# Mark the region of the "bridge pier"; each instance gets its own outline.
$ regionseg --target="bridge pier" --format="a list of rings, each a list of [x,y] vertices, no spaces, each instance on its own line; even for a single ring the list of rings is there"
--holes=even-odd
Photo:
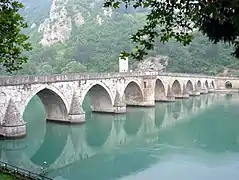
[[[183,99],[188,99],[189,97],[189,93],[184,83],[183,87],[183,91],[182,96]]]
[[[212,93],[216,91],[215,90],[214,88],[209,88],[208,91],[208,93]]]
[[[119,114],[126,113],[126,105],[123,101],[117,89],[116,94],[116,96],[114,102],[113,111],[115,114]]]
[[[194,91],[189,95],[192,96],[200,96],[200,91],[194,90],[196,91]]]
[[[209,91],[205,88],[203,88],[200,92],[200,94],[207,94],[208,92]]]
[[[11,98],[8,103],[8,104],[4,118],[2,123],[0,127],[0,134],[5,137],[8,138],[15,138],[24,137],[26,134],[26,123],[22,118],[19,112],[15,103]]]
[[[141,104],[141,106],[150,107],[155,106],[155,79],[153,78],[148,79],[150,78],[145,79],[144,77],[143,81],[144,79],[144,91],[143,89],[144,95],[144,100]]]
[[[75,124],[76,123],[84,123],[85,121],[85,113],[80,103],[81,102],[80,100],[80,96],[79,92],[75,91],[72,98],[71,106],[70,110],[68,114],[68,119],[64,121],[66,122],[73,123]]]

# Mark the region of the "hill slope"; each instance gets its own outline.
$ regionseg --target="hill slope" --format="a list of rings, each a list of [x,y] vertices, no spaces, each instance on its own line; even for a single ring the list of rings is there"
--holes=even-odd
[[[114,71],[118,71],[118,55],[123,50],[129,50],[134,46],[129,42],[130,35],[143,25],[145,17],[145,12],[141,11],[136,12],[131,9],[126,11],[123,7],[117,11],[110,9],[106,9],[102,8],[102,0],[43,0],[39,1],[27,0],[20,0],[25,4],[25,8],[21,13],[23,14],[30,26],[25,32],[29,34],[34,47],[33,51],[29,54],[30,56],[29,61],[19,73],[22,74],[42,74],[63,73],[93,71],[97,72]],[[230,55],[231,51],[230,47],[222,44],[215,45],[208,42],[208,40],[200,34],[196,34],[196,38],[191,45],[185,47],[175,42],[171,42],[164,44],[156,43],[155,51],[150,53],[151,56],[162,55],[169,56],[167,71],[174,72],[202,73],[207,74],[217,74],[224,71],[225,68],[234,68],[238,67],[238,62]],[[131,59],[129,63],[133,64],[135,62]]]

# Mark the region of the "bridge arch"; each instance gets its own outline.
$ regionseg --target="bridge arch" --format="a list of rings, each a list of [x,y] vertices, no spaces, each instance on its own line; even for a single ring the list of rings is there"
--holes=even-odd
[[[81,103],[82,105],[88,93],[91,101],[91,109],[92,111],[107,112],[111,112],[113,109],[113,94],[105,84],[101,82],[95,82],[97,83],[93,83],[86,88],[82,93],[82,101]]]
[[[143,102],[144,97],[143,93],[143,89],[142,91],[140,84],[136,81],[132,80],[133,81],[129,81],[126,85],[124,89],[124,94],[123,94],[125,102],[128,105],[138,105],[137,103]]]
[[[69,105],[67,98],[64,96],[58,88],[51,86],[40,86],[40,87],[33,89],[31,92],[27,97],[25,102],[24,103],[23,108],[21,112],[22,118],[24,113],[24,112],[30,100],[36,95],[39,97],[45,108],[46,114],[46,119],[51,120],[64,121],[68,119]]]
[[[212,88],[215,89],[214,81],[212,79],[211,84]]]
[[[175,80],[172,85],[172,91],[174,95],[174,96],[179,97],[177,96],[181,96],[182,92],[181,86],[178,80]]]
[[[231,81],[226,81],[225,84],[225,88],[228,89],[232,89],[233,85],[232,85]]]
[[[203,89],[202,88],[202,85],[200,80],[198,80],[196,84],[196,88],[199,90]]]
[[[192,80],[188,80],[186,84],[186,88],[190,95],[193,91],[193,85],[191,81]]]
[[[206,79],[205,84],[206,89],[209,89],[209,85],[207,80]]]
[[[155,101],[158,101],[163,100],[163,99],[166,95],[166,91],[163,83],[160,79],[156,79],[155,86]]]

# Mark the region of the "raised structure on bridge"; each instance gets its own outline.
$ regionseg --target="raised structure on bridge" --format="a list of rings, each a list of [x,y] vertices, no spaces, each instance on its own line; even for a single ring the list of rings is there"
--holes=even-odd
[[[180,74],[173,74],[171,73],[163,74],[156,72],[128,72],[124,73],[81,74],[56,75],[44,76],[24,76],[0,77],[0,102],[1,106],[0,111],[0,134],[7,137],[17,137],[26,135],[26,123],[23,119],[23,114],[26,107],[33,96],[37,95],[41,100],[45,107],[47,116],[47,120],[71,123],[81,123],[85,121],[85,114],[82,105],[87,93],[91,98],[91,103],[92,111],[108,113],[126,113],[126,105],[135,106],[154,106],[156,101],[173,101],[177,98],[189,98],[189,96],[197,96],[204,93],[212,92],[218,89],[225,89],[226,87],[239,88],[239,79],[231,77],[215,77],[198,75]],[[225,86],[229,82],[233,86]]]

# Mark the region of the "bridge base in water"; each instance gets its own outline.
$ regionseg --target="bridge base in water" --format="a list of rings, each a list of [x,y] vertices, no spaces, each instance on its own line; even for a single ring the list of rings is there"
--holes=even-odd
[[[80,124],[85,122],[85,113],[81,113],[83,114],[77,114],[69,115],[69,121],[64,121],[67,122],[74,124]]]
[[[12,138],[12,139],[24,137],[26,136],[26,122],[22,122],[24,123],[13,125],[5,125],[1,126],[1,135],[6,138]]]
[[[188,99],[189,98],[189,94],[182,94],[184,95],[175,96],[176,99]]]
[[[200,96],[200,92],[199,91],[195,91],[191,93],[190,92],[190,96]]]
[[[215,89],[209,89],[208,92],[211,93],[215,92]]]
[[[159,99],[154,100],[157,102],[175,102],[175,97],[173,96],[169,96],[167,97],[163,97]]]
[[[114,107],[114,113],[117,114],[121,114],[126,113],[126,106],[120,106],[118,107]]]
[[[206,89],[202,89],[200,93],[201,94],[208,94],[208,90]]]

